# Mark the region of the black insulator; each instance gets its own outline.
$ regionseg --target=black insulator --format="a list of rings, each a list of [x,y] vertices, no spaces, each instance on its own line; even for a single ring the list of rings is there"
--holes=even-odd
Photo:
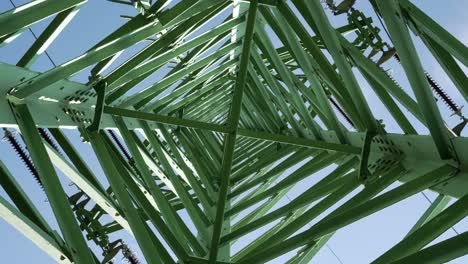
[[[138,170],[133,160],[133,159],[121,142],[114,132],[112,130],[108,130],[110,135],[114,141],[117,145],[120,150],[126,158],[131,167],[138,175]]]
[[[133,251],[124,243],[122,243],[122,252],[124,256],[130,264],[140,264],[140,262]]]
[[[112,130],[108,130],[109,133],[112,138],[117,145],[128,161],[131,161],[132,159],[130,155],[125,148],[116,135]]]
[[[140,264],[140,262],[137,258],[132,252],[130,255],[126,256],[126,258],[130,264]]]
[[[401,89],[402,89],[399,83],[395,80],[393,76],[386,71],[381,68],[380,68],[389,78],[393,83]]]
[[[57,145],[50,135],[49,134],[46,129],[42,128],[38,128],[40,134],[43,139],[56,150],[59,154],[63,156],[63,155],[60,151]]]
[[[20,144],[17,140],[12,133],[5,128],[3,128],[4,132],[5,132],[6,138],[17,154],[18,156],[26,166],[36,181],[40,186],[43,190],[44,188],[43,184],[42,182],[35,167],[26,151]]]
[[[453,100],[441,87],[427,72],[425,72],[426,76],[427,79],[432,89],[438,97],[442,99],[447,106],[451,109],[454,114],[458,114],[460,111],[460,109]]]
[[[429,74],[425,71],[426,78],[435,94],[445,103],[454,114],[460,115],[460,107],[458,107],[454,101],[442,88]],[[399,63],[401,63],[400,57],[395,52],[394,57]]]

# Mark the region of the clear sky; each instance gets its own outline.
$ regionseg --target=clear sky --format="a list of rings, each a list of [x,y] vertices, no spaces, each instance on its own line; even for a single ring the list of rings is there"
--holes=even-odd
[[[422,214],[429,204],[423,195],[419,194],[344,228],[337,232],[325,247],[318,254],[312,263],[368,263],[384,252],[401,239]],[[130,7],[117,4],[102,0],[88,0],[73,20],[47,51],[56,64],[61,64],[81,54],[121,25],[125,20],[118,15],[134,15],[135,11]],[[452,0],[439,1],[413,0],[413,2],[465,44],[468,42],[468,21],[465,14],[468,9],[468,1]],[[27,239],[2,220],[0,220],[0,263],[35,263],[39,264],[52,263],[51,259]],[[11,169],[13,174],[47,219],[52,219],[51,211],[44,195],[7,143],[0,141],[0,159]],[[425,68],[454,98],[459,105],[466,105],[448,78],[425,48],[416,40],[418,50]],[[0,49],[0,61],[15,64],[34,40],[30,32],[26,32],[11,44]],[[387,129],[391,132],[398,132],[381,104],[364,81],[359,78],[368,101],[376,117],[386,120]],[[287,195],[292,199],[302,192],[305,188],[325,175],[329,168],[315,176],[304,180]],[[85,145],[79,148],[105,182],[101,170],[89,146]],[[53,64],[43,55],[31,69],[41,72],[51,68]],[[368,15],[374,16],[366,1],[360,0],[356,6]],[[32,30],[38,35],[51,20],[48,19],[33,26]],[[87,81],[89,69],[76,75],[71,79],[83,82]],[[460,233],[468,230],[468,221],[465,219],[454,227]],[[0,13],[13,8],[9,0],[1,0],[0,5]],[[387,66],[397,75],[402,72],[395,63],[391,63]],[[436,241],[454,236],[454,230],[449,230]],[[66,185],[70,182],[61,176],[66,189],[73,192],[77,188]],[[122,55],[116,63],[122,62],[132,54],[129,52]],[[468,256],[454,261],[451,263],[468,263]],[[454,117],[447,121],[452,128],[459,120]],[[68,133],[76,143],[79,139],[78,133]],[[451,114],[439,103],[442,113],[446,116]],[[427,190],[426,195],[433,200],[437,195]],[[29,1],[21,0],[12,0],[17,6]],[[406,81],[402,79],[401,82],[404,89],[410,91]],[[418,123],[416,128],[422,133],[428,132]],[[234,250],[247,241],[250,236],[246,236],[244,241],[234,246]],[[281,257],[270,263],[281,263],[287,258]],[[138,44],[132,51],[141,48],[143,44]],[[284,204],[287,199],[277,204],[276,208]],[[6,197],[4,191],[0,189],[0,195]],[[136,248],[135,243],[128,239],[131,245]],[[262,230],[268,229],[272,225],[267,225]],[[337,25],[343,22],[338,19]],[[119,258],[116,263],[121,263]]]

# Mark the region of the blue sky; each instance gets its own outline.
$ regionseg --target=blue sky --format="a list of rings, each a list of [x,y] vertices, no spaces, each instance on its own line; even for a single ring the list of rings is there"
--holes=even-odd
[[[429,205],[423,195],[419,194],[344,228],[337,232],[327,245],[335,252],[336,256],[325,246],[318,254],[312,263],[367,263],[379,256],[402,238]],[[102,0],[89,0],[81,9],[78,14],[47,51],[57,64],[61,64],[81,54],[121,25],[125,21],[118,15],[131,15],[135,13],[132,8]],[[468,9],[468,1],[452,0],[440,1],[414,0],[413,2],[465,44],[468,42],[468,21],[465,14]],[[52,263],[51,259],[27,239],[2,220],[0,220],[0,251],[3,263]],[[0,142],[0,159],[4,162],[24,188],[47,219],[51,219],[53,227],[57,227],[51,216],[51,211],[44,195],[7,143]],[[425,68],[454,98],[459,105],[466,105],[448,78],[420,42],[416,40],[417,47]],[[34,40],[30,32],[26,32],[11,44],[0,49],[0,61],[15,64]],[[387,129],[391,132],[398,132],[388,115],[365,82],[358,77],[366,97],[376,117],[386,120]],[[299,183],[288,195],[291,200],[305,190],[303,186],[308,186],[324,176],[331,167]],[[97,172],[98,176],[105,182],[100,168],[89,145],[82,145],[80,150]],[[44,55],[33,65],[32,70],[41,72],[49,69],[53,66]],[[121,56],[116,63],[122,62],[146,43],[140,43]],[[71,78],[76,81],[87,82],[89,68]],[[50,20],[50,18],[33,26],[32,29],[37,35],[42,31]],[[357,7],[369,15],[373,15],[366,1],[358,1]],[[0,13],[10,9],[12,5],[8,0],[0,1]],[[464,220],[454,227],[460,232],[468,230],[468,221]],[[387,68],[391,68],[396,76],[401,76],[401,71],[395,63],[389,63]],[[61,175],[64,188],[73,192],[76,188],[68,185],[69,181]],[[412,94],[406,80],[399,78],[403,88]],[[80,139],[76,132],[67,133],[75,143]],[[454,235],[454,230],[448,230],[438,241]],[[444,117],[450,115],[445,107],[439,104]],[[452,127],[459,121],[454,117],[447,121]],[[245,241],[233,246],[234,250],[253,237],[246,236]],[[453,263],[468,263],[468,257],[451,262]],[[428,132],[421,125],[417,125],[418,131],[424,134]],[[287,258],[281,257],[270,263],[281,263]],[[29,1],[12,0],[17,6]],[[436,195],[428,191],[426,193],[430,199],[435,199]],[[136,244],[125,234],[132,247],[136,248]],[[274,209],[286,203],[288,199],[283,199]],[[271,224],[261,229],[267,231]],[[337,26],[344,21],[337,19]],[[6,197],[2,189],[0,195]],[[378,21],[374,19],[377,26]]]

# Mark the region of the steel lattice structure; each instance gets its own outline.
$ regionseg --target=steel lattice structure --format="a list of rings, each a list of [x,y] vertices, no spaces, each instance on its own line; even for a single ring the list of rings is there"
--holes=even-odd
[[[133,5],[140,13],[78,57],[42,73],[33,72],[29,68],[66,26],[87,0],[36,0],[0,14],[0,44],[14,46],[14,39],[35,23],[52,16],[52,20],[15,66],[0,62],[0,124],[4,129],[6,138],[43,188],[60,230],[53,229],[15,179],[13,170],[0,162],[0,182],[12,203],[0,196],[0,216],[59,263],[109,263],[120,251],[133,263],[139,262],[123,240],[110,241],[109,233],[126,232],[134,237],[147,263],[265,263],[288,252],[298,251],[287,263],[308,263],[337,230],[429,188],[440,194],[406,236],[372,263],[442,263],[468,253],[468,233],[463,233],[431,246],[425,247],[468,214],[468,139],[460,135],[467,122],[460,108],[425,70],[418,55],[411,32],[424,43],[466,101],[468,97],[468,80],[463,70],[468,64],[468,48],[408,0],[371,0],[370,4],[382,20],[392,42],[382,40],[379,27],[367,15],[352,7],[355,1],[346,0],[336,5],[333,1],[307,0],[183,0],[179,1],[111,0],[116,3]],[[357,76],[358,72],[364,78],[403,133],[387,133],[383,121],[374,117]],[[78,130],[84,143],[91,145],[108,182],[99,179],[94,169],[64,132],[68,129]],[[335,166],[333,171],[283,206],[276,206],[296,184],[330,166]],[[383,67],[389,59],[400,63],[414,96],[403,89]],[[230,250],[233,243],[271,223],[275,224],[234,255]],[[149,38],[149,44],[121,64],[114,62],[121,52]],[[454,129],[448,126],[435,97],[462,119]],[[69,178],[79,190],[75,193],[66,192],[59,178],[59,173]],[[89,67],[89,83],[78,83],[67,79]],[[166,70],[162,77],[142,89],[137,86],[161,70]],[[349,23],[335,28],[329,18],[334,15],[346,18]],[[429,135],[419,135],[412,120],[417,120],[428,129]],[[92,243],[102,250],[100,255],[89,248]],[[386,189],[395,182],[401,182],[395,189]],[[457,200],[448,206],[451,197]]]

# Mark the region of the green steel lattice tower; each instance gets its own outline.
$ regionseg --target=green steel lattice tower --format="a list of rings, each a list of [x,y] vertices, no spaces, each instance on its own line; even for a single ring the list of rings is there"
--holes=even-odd
[[[131,264],[144,260],[149,263],[265,263],[289,252],[295,252],[286,263],[309,263],[337,230],[427,189],[437,192],[438,196],[405,237],[372,263],[441,263],[468,254],[468,232],[426,247],[468,214],[468,140],[462,133],[467,121],[461,109],[425,70],[415,47],[413,33],[427,48],[466,102],[468,98],[468,80],[464,72],[468,64],[468,48],[408,0],[372,0],[368,3],[382,23],[378,25],[366,14],[353,7],[356,1],[284,0],[109,0],[118,4],[133,5],[139,13],[80,56],[41,73],[31,71],[30,67],[80,10],[87,0],[35,0],[0,14],[0,45],[15,45],[15,39],[36,22],[52,17],[47,27],[42,31],[15,66],[0,62],[0,124],[8,141],[42,187],[60,230],[54,230],[30,197],[15,179],[15,172],[0,161],[0,183],[9,199],[0,196],[0,216],[59,263],[112,263],[116,254],[123,254]],[[376,120],[364,95],[358,74],[364,78],[402,132],[390,134],[385,128],[385,120]],[[389,60],[399,64],[412,92],[405,91],[384,68]],[[90,144],[105,175],[104,182],[79,150],[78,144]],[[111,240],[109,235],[121,232],[133,236],[143,254],[139,261],[123,239]],[[291,200],[287,193],[303,180],[316,175],[324,176]],[[455,127],[449,127],[441,110],[441,101],[462,121]],[[122,63],[115,63],[120,54],[141,41],[148,44]],[[231,252],[232,245],[252,233],[258,237],[237,252]],[[70,82],[69,77],[85,69],[89,71],[89,82]],[[74,193],[66,192],[59,175],[65,175],[79,190]],[[70,129],[79,131],[83,142],[75,142],[66,135]],[[429,135],[419,135],[413,121],[418,121],[429,131]],[[348,23],[339,27],[332,25],[334,17],[345,18]],[[160,77],[141,89],[142,82],[156,75]],[[380,35],[382,27],[387,33],[387,42]],[[332,166],[332,173],[320,173]],[[261,228],[274,223],[267,231]],[[399,186],[388,189],[396,181]]]

